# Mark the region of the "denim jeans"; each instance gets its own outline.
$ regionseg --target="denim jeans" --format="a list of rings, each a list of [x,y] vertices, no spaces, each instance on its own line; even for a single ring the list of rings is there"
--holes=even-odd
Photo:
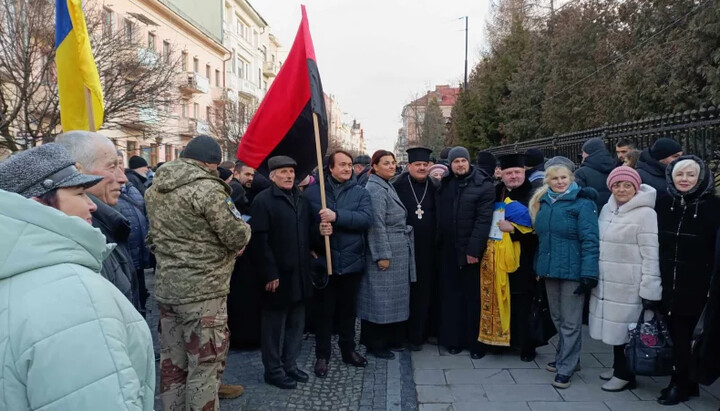
[[[576,281],[553,279],[547,277],[545,281],[550,313],[559,335],[559,342],[556,355],[556,366],[558,374],[572,376],[580,358],[582,343],[582,316],[585,297],[584,293],[579,295],[573,293],[580,283]]]

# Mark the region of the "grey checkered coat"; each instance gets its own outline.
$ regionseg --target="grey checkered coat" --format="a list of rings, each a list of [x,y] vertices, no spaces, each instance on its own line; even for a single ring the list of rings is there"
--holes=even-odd
[[[373,173],[369,178],[366,188],[370,195],[373,207],[373,224],[368,233],[368,243],[370,252],[367,259],[367,270],[361,282],[358,298],[358,317],[377,324],[385,324],[405,321],[409,317],[410,283],[416,281],[416,276],[412,227],[406,225],[407,211],[392,185]],[[377,260],[390,259],[389,269],[382,271],[377,267]]]

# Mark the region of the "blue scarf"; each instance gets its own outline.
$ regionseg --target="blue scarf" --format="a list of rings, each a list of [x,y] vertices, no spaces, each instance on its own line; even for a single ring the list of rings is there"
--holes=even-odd
[[[568,193],[575,190],[579,188],[579,185],[575,182],[573,182],[568,188],[566,191],[559,193],[554,192],[551,188],[548,188],[548,192],[547,193],[552,203],[556,202],[558,200]]]

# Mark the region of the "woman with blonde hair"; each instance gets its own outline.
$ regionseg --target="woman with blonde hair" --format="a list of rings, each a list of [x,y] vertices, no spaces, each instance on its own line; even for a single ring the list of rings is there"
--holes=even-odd
[[[552,385],[562,389],[570,387],[570,378],[579,366],[582,341],[582,317],[585,294],[597,285],[599,249],[598,216],[596,204],[597,192],[591,188],[581,188],[574,180],[574,164],[567,158],[559,156],[546,161],[545,167],[546,173],[543,186],[534,194],[529,203],[530,211],[539,242],[536,264],[536,276],[544,278],[551,316],[559,334],[559,341],[555,360],[547,365],[548,371],[557,373]]]

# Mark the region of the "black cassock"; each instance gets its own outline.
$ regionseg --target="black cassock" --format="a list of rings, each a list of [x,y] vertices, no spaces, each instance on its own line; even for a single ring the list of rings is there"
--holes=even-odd
[[[414,235],[415,257],[417,276],[417,282],[411,283],[410,304],[410,316],[408,322],[408,339],[411,344],[422,345],[427,337],[437,335],[438,309],[438,290],[436,232],[435,183],[428,177],[427,181],[421,183],[412,178],[408,173],[402,173],[393,184],[400,199],[408,210],[407,224],[413,227]],[[420,201],[421,209],[417,208]],[[421,213],[422,219],[417,215]]]
[[[513,241],[518,241],[521,247],[520,264],[519,268],[513,273],[508,273],[511,296],[511,319],[510,330],[511,346],[524,351],[530,352],[533,348],[527,342],[527,332],[529,325],[530,305],[534,289],[536,285],[533,263],[537,245],[537,236],[533,233],[522,234],[516,231],[511,237]],[[522,186],[509,191],[502,182],[496,186],[496,201],[501,202],[508,198],[520,202],[527,207],[534,190],[530,182],[526,179]]]

